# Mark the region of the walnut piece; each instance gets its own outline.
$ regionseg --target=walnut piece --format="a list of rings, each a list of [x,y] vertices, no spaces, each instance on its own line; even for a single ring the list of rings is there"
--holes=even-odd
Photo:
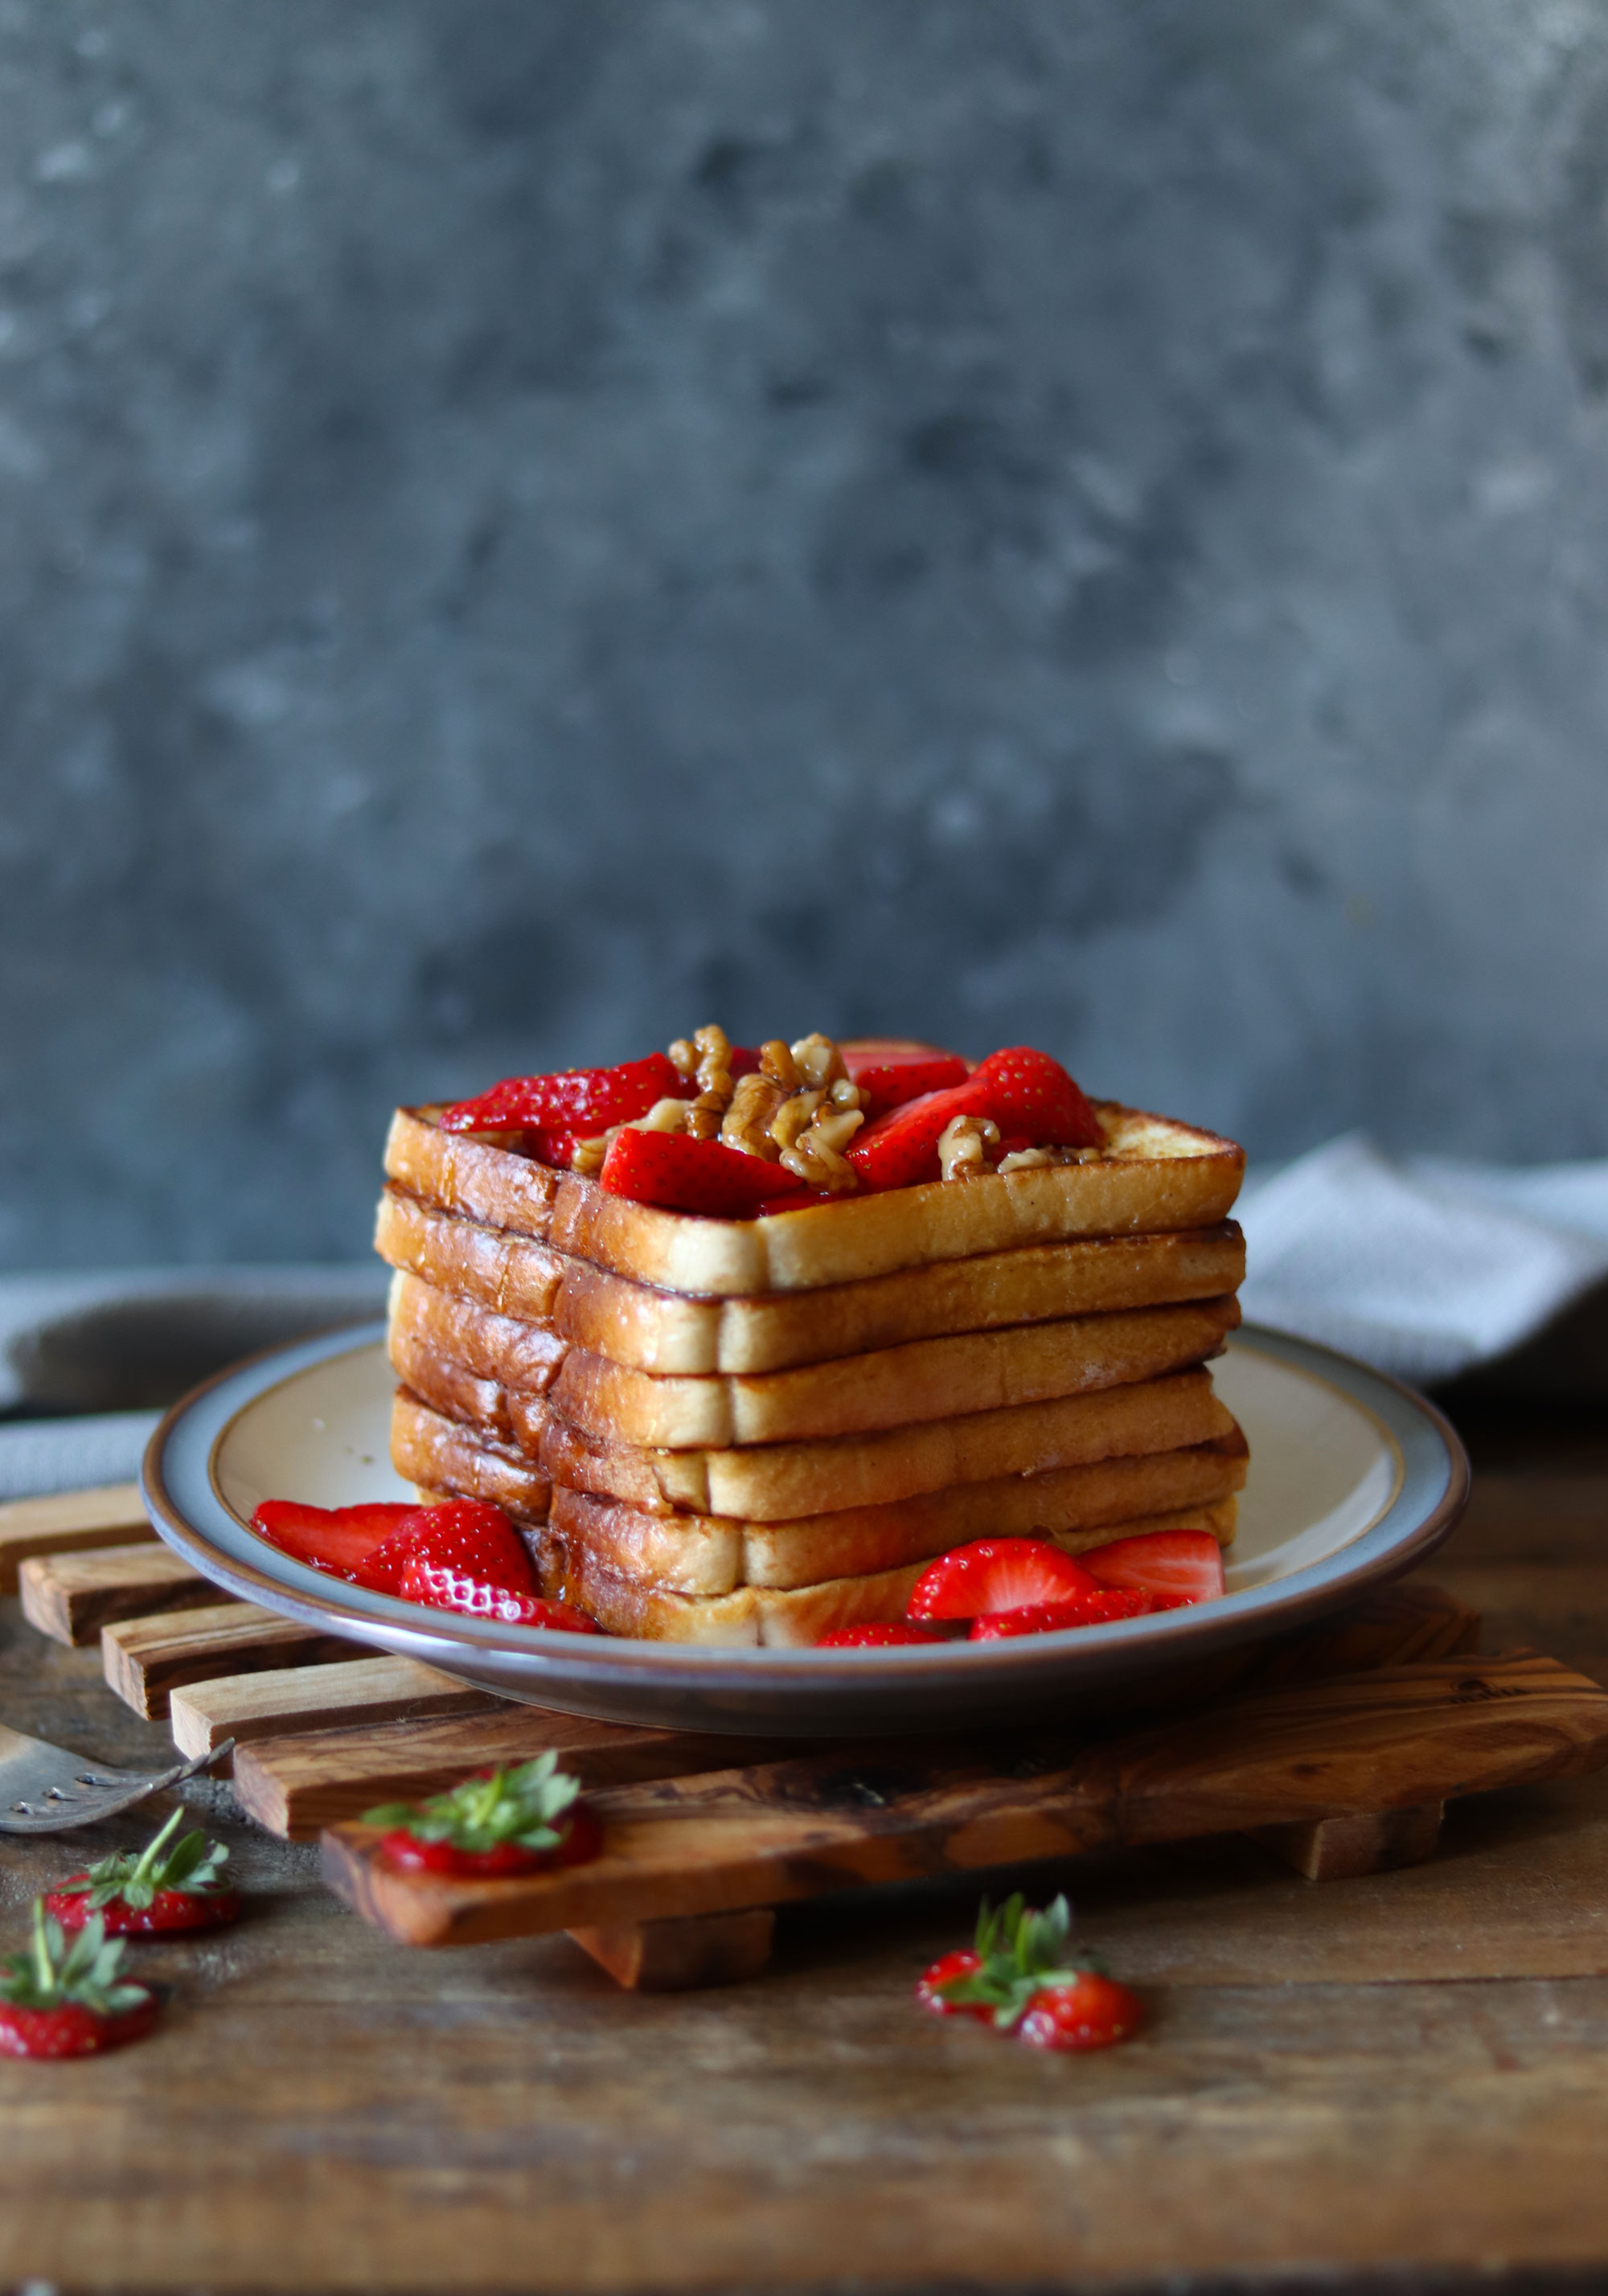
[[[779,1156],[779,1145],[771,1134],[772,1120],[789,1097],[784,1085],[762,1072],[747,1074],[738,1080],[718,1133],[723,1144],[774,1163]]]
[[[733,1096],[734,1084],[730,1070],[731,1047],[723,1029],[712,1024],[696,1030],[692,1043],[699,1054],[695,1074],[700,1091],[688,1108],[686,1128],[693,1136],[704,1139],[718,1136],[723,1118]]]
[[[948,1181],[987,1175],[992,1169],[986,1158],[986,1147],[997,1145],[1001,1136],[997,1126],[992,1119],[964,1114],[954,1118],[940,1135],[938,1148],[942,1179]]]

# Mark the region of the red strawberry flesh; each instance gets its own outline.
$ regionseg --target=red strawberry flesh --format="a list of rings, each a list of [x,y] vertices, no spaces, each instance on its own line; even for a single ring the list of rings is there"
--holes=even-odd
[[[1143,2021],[1143,2005],[1132,1989],[1091,1969],[1079,1973],[1073,1982],[1043,1988],[1038,1993],[1018,2028],[1018,2038],[1030,2046],[1062,2050],[1085,2050],[1110,2046],[1132,2037]]]
[[[1040,1603],[978,1616],[972,1624],[968,1639],[973,1641],[1001,1639],[1084,1628],[1151,1613],[1155,1605],[1153,1598],[1136,1590],[1095,1590],[1083,1596],[1066,1601]]]
[[[931,1644],[941,1638],[930,1629],[910,1621],[868,1623],[835,1630],[822,1637],[815,1645],[818,1648],[876,1648]]]
[[[1217,1539],[1205,1529],[1180,1529],[1136,1535],[1089,1550],[1080,1559],[1092,1578],[1105,1587],[1138,1589],[1178,1603],[1190,1603],[1221,1597],[1226,1587],[1222,1551]]]
[[[1003,1538],[972,1542],[939,1557],[924,1570],[913,1589],[907,1606],[907,1618],[917,1620],[965,1619],[1047,1603],[1063,1603],[1094,1594],[1096,1584],[1079,1563],[1046,1539]]]
[[[133,1906],[119,1897],[99,1907],[106,1937],[201,1931],[225,1925],[238,1918],[242,1904],[237,1893],[223,1890],[199,1892],[182,1890],[158,1890],[147,1907]],[[95,1912],[87,1891],[53,1890],[45,1895],[45,1908],[68,1933],[83,1928]]]
[[[627,1128],[615,1135],[599,1176],[599,1185],[607,1192],[650,1205],[712,1218],[747,1218],[790,1196],[805,1194],[804,1183],[782,1166],[730,1147],[718,1140],[699,1140],[686,1135],[653,1133]]]
[[[157,1997],[149,1995],[144,2003],[117,2014],[103,2014],[73,2001],[50,2007],[30,2008],[0,2001],[0,2056],[62,2059],[103,2053],[142,2038],[152,2030],[160,2009]]]
[[[505,1079],[485,1094],[447,1108],[438,1119],[439,1128],[451,1132],[524,1130],[548,1136],[549,1146],[558,1140],[587,1137],[644,1115],[662,1097],[691,1098],[697,1086],[683,1078],[665,1054],[656,1053],[644,1059],[598,1070],[578,1070]]]
[[[250,1528],[282,1551],[317,1570],[349,1578],[365,1565],[381,1544],[421,1512],[415,1505],[382,1502],[332,1510],[288,1500],[266,1500],[255,1509]]]

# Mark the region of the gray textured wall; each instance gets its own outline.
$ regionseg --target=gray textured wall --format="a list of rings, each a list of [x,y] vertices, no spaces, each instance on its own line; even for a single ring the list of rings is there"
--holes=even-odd
[[[3,0],[0,20],[0,938],[4,984],[0,1259],[17,1265],[359,1252],[390,1103],[476,1086],[513,1068],[619,1056],[715,1015],[733,1031],[907,1029],[966,1045],[1037,1038],[1098,1089],[1214,1122],[1273,1155],[1361,1121],[1391,1142],[1520,1156],[1608,1151],[1608,6],[1601,0]]]

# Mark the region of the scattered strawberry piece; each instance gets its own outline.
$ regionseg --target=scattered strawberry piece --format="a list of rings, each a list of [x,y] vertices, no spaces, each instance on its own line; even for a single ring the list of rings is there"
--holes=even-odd
[[[1018,1893],[997,1910],[982,1900],[973,1949],[950,1952],[931,1965],[915,1988],[918,2001],[937,2014],[971,2014],[1039,2046],[1071,2048],[1100,2046],[1127,2038],[1140,2022],[1140,2005],[1132,1992],[1106,1977],[1095,1956],[1071,1948],[1072,1915],[1067,1899],[1060,1895],[1044,1912],[1031,1910]]]
[[[997,1051],[981,1062],[970,1081],[983,1103],[976,1112],[986,1113],[997,1124],[1002,1135],[1023,1136],[1031,1145],[1098,1148],[1105,1137],[1088,1100],[1063,1066],[1050,1056],[1030,1047],[1020,1046]]]
[[[907,1618],[915,1620],[971,1619],[1038,1604],[1062,1603],[1087,1598],[1096,1591],[1095,1582],[1079,1563],[1045,1538],[1004,1538],[971,1542],[941,1556],[929,1565],[916,1582],[907,1604]]]
[[[505,1079],[480,1096],[450,1106],[438,1119],[439,1128],[451,1132],[523,1130],[548,1136],[546,1144],[554,1146],[559,1140],[589,1137],[646,1114],[657,1100],[669,1097],[692,1098],[697,1085],[684,1078],[664,1054],[654,1054],[645,1058],[604,1069],[579,1070]]]
[[[1158,1597],[1169,1598],[1169,1608],[1222,1597],[1226,1586],[1222,1552],[1217,1538],[1204,1529],[1178,1529],[1135,1535],[1087,1551],[1079,1558],[1090,1576],[1104,1587],[1140,1589]]]
[[[564,1603],[450,1574],[444,1578],[434,1573],[428,1581],[433,1591],[420,1591],[421,1579],[403,1583],[402,1599],[429,1603],[431,1607],[512,1624],[559,1631],[597,1634],[603,1630],[589,1615]]]
[[[743,1218],[755,1217],[760,1207],[783,1208],[779,1200],[805,1195],[805,1184],[780,1165],[730,1147],[717,1139],[699,1140],[687,1135],[655,1133],[627,1128],[616,1133],[598,1177],[605,1191],[647,1204],[714,1218]]]
[[[160,2005],[146,1988],[119,1980],[119,1964],[126,1948],[123,1939],[107,1940],[103,1915],[93,1915],[69,1944],[59,1922],[48,1915],[44,1898],[35,1898],[33,1913],[33,1944],[29,1951],[7,1956],[0,1974],[0,2054],[21,2057],[65,2058],[103,2052],[141,2038],[154,2025]]]
[[[1036,1995],[1019,2026],[1019,2038],[1029,2046],[1058,2050],[1087,2050],[1111,2046],[1132,2037],[1143,2022],[1143,2006],[1136,1992],[1094,1969],[1082,1972],[1070,1983],[1046,1986]]]
[[[168,1849],[168,1841],[185,1815],[182,1807],[176,1809],[137,1859],[128,1852],[114,1852],[85,1872],[71,1876],[45,1896],[45,1909],[67,1932],[81,1931],[98,1915],[107,1936],[214,1929],[239,1917],[241,1898],[218,1882],[217,1874],[229,1857],[226,1846],[215,1842],[209,1845],[202,1831],[195,1829]]]
[[[1035,1603],[980,1616],[972,1622],[968,1640],[1000,1639],[1081,1628],[1149,1614],[1157,1607],[1153,1598],[1137,1590],[1099,1589],[1069,1601]]]
[[[964,1083],[971,1072],[970,1064],[958,1054],[940,1054],[921,1058],[901,1060],[867,1065],[851,1072],[851,1079],[857,1086],[868,1123],[893,1109],[928,1094]]]
[[[869,1623],[835,1630],[820,1638],[815,1646],[818,1648],[851,1648],[884,1647],[932,1643],[941,1638],[927,1627],[907,1621]]]
[[[986,2022],[993,2022],[994,2006],[981,2000],[951,1999],[943,1989],[976,1975],[983,1966],[980,1953],[971,1948],[958,1948],[943,1955],[925,1971],[915,1988],[918,2003],[936,2015],[948,2016],[964,2015]]]
[[[518,1766],[483,1772],[417,1806],[386,1804],[365,1813],[364,1823],[387,1828],[380,1847],[388,1861],[407,1871],[448,1874],[466,1878],[498,1878],[589,1861],[600,1853],[603,1833],[594,1815],[578,1803],[579,1784],[559,1769],[557,1753],[551,1751]]]
[[[332,1509],[286,1500],[265,1500],[255,1509],[250,1528],[275,1546],[312,1568],[349,1579],[369,1559],[384,1540],[421,1512],[416,1506],[395,1503],[376,1503]]]

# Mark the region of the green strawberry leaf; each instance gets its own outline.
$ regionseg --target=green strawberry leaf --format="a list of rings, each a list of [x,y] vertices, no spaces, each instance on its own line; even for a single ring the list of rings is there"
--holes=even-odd
[[[559,1770],[557,1754],[551,1751],[522,1764],[465,1780],[451,1790],[417,1805],[384,1804],[365,1812],[364,1824],[408,1831],[422,1841],[444,1842],[467,1854],[481,1854],[509,1843],[532,1851],[557,1848],[564,1835],[558,1823],[580,1794],[579,1782]]]
[[[32,1949],[7,1956],[0,1966],[0,2001],[29,2009],[51,2009],[75,2004],[100,2015],[117,2016],[144,2005],[151,1997],[144,1987],[119,1980],[125,1940],[105,1939],[103,1918],[97,1911],[69,1943],[59,1923],[45,1913],[44,1898],[34,1900]]]
[[[936,1988],[947,2002],[991,2007],[996,2025],[1008,2031],[1017,2024],[1038,1992],[1048,1988],[1073,1982],[1079,1974],[1102,1966],[1095,1954],[1071,1948],[1072,1912],[1064,1894],[1042,1911],[1028,1908],[1021,1893],[1015,1893],[997,1909],[983,1899],[974,1936],[979,1967],[948,1980]]]
[[[168,1841],[185,1814],[182,1807],[176,1808],[139,1857],[127,1851],[114,1852],[60,1887],[62,1894],[87,1894],[92,1909],[102,1910],[119,1898],[135,1912],[148,1909],[159,1891],[182,1890],[192,1895],[217,1894],[226,1886],[218,1877],[229,1856],[226,1846],[209,1842],[200,1828],[184,1836],[163,1856]]]

